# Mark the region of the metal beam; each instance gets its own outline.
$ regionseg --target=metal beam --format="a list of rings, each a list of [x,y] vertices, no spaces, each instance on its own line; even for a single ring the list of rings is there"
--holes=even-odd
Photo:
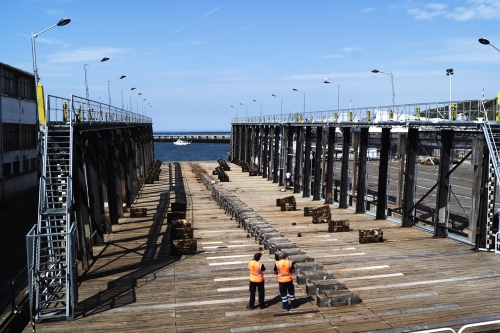
[[[299,127],[296,129],[297,133],[296,140],[295,163],[295,167],[294,188],[294,193],[300,193],[301,191],[301,187],[300,183],[301,173],[302,167],[301,169],[302,155],[302,147],[304,131],[303,127]]]
[[[314,183],[313,200],[320,200],[321,196],[320,187],[321,189],[321,176],[322,170],[321,166],[322,154],[322,141],[323,127],[317,127],[316,132],[317,133],[316,138],[315,161]]]
[[[418,134],[419,136],[418,128],[409,128],[408,133],[408,139],[406,155],[406,165],[404,177],[404,196],[403,211],[401,227],[410,227],[414,225],[414,210],[408,208],[413,206],[414,197],[415,175],[415,168],[416,158],[418,151]]]
[[[335,151],[335,132],[336,128],[330,126],[328,134],[328,149],[326,179],[326,193],[325,204],[333,204],[333,171]]]
[[[361,128],[360,137],[358,175],[356,198],[356,213],[365,213],[366,211],[366,174],[367,153],[368,143],[368,128]],[[353,162],[354,166],[356,166],[356,161]]]
[[[390,141],[391,137],[390,128],[382,128],[381,146],[380,155],[379,174],[379,178],[377,194],[377,202],[376,219],[385,219],[387,215],[386,216],[387,206],[387,191],[388,171],[388,167],[390,152]]]
[[[306,126],[306,139],[304,159],[304,166],[303,189],[303,197],[310,197],[310,183],[311,163],[312,159],[311,158],[311,142],[312,130],[311,126]]]
[[[350,141],[350,128],[345,126],[342,130],[343,136],[342,159],[341,171],[340,184],[340,191],[339,208],[347,208],[348,206],[347,202],[349,179],[348,180],[349,163]]]

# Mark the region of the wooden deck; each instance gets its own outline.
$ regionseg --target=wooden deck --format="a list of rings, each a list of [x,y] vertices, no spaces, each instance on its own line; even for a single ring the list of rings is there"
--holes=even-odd
[[[266,276],[266,309],[245,310],[249,297],[247,263],[261,246],[221,210],[192,172],[189,163],[181,163],[183,180],[168,179],[168,165],[164,165],[159,181],[145,186],[135,207],[148,207],[148,216],[143,218],[122,218],[108,237],[105,246],[94,249],[97,259],[89,271],[80,277],[79,304],[75,321],[44,321],[37,324],[35,332],[247,332],[255,330],[269,332],[407,332],[430,328],[451,327],[455,330],[468,323],[500,319],[500,257],[492,253],[470,251],[472,246],[449,239],[434,239],[430,233],[414,228],[400,228],[398,224],[331,205],[333,219],[350,219],[352,232],[328,233],[326,224],[311,224],[311,217],[303,217],[303,207],[323,204],[296,194],[298,212],[281,212],[275,205],[276,199],[292,194],[280,192],[278,185],[260,177],[250,177],[234,164],[228,172],[230,182],[222,184],[263,217],[341,281],[345,281],[349,290],[359,294],[363,302],[357,305],[328,308],[317,308],[315,297],[306,296],[305,286],[296,285],[296,294],[300,307],[290,311],[282,310],[276,277],[272,273],[273,257],[266,253],[261,260],[268,269]],[[193,215],[199,255],[172,256],[166,216],[170,205],[184,188],[188,199],[189,215]],[[358,229],[383,228],[386,243],[358,244]],[[500,325],[472,330],[466,332],[500,332]],[[209,173],[217,166],[217,161],[199,162]],[[31,326],[27,326],[24,332],[31,332]]]

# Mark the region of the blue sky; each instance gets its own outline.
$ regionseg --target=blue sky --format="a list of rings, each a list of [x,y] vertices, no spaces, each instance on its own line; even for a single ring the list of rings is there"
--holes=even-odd
[[[31,33],[37,33],[67,17],[73,20],[68,25],[51,29],[36,38],[37,60],[40,78],[47,94],[69,98],[72,94],[85,97],[84,65],[109,56],[109,61],[88,67],[89,99],[108,102],[108,82],[126,74],[126,78],[111,82],[112,105],[121,106],[122,90],[126,109],[134,93],[143,93],[132,98],[132,107],[135,112],[139,101],[139,113],[148,102],[147,115],[153,117],[154,131],[227,130],[234,115],[259,115],[261,106],[264,114],[280,114],[280,100],[271,94],[283,97],[283,112],[302,111],[304,94],[291,90],[297,89],[306,93],[306,111],[332,110],[337,108],[337,92],[340,91],[340,108],[390,105],[392,101],[390,76],[370,73],[374,69],[393,74],[396,104],[449,101],[450,81],[445,69],[453,67],[452,88],[453,100],[480,99],[484,87],[486,98],[494,98],[499,90],[500,52],[491,47],[479,44],[478,38],[488,38],[493,45],[500,47],[500,0],[400,1],[313,1],[167,0],[118,1],[114,0],[22,0],[10,1],[4,0],[2,4],[0,62],[32,72]],[[324,78],[329,78],[333,85],[323,84]]]

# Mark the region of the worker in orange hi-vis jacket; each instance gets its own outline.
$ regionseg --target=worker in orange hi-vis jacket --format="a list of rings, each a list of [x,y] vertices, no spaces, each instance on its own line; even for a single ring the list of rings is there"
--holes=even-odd
[[[264,274],[265,268],[263,264],[259,261],[261,257],[261,253],[255,253],[254,258],[248,262],[248,266],[250,273],[250,285],[249,283],[250,298],[249,303],[246,307],[247,309],[252,310],[254,309],[255,297],[256,290],[258,290],[258,298],[260,310],[261,309],[265,308],[265,304],[264,281]]]
[[[291,302],[291,308],[295,308],[299,306],[298,305],[294,293],[294,287],[292,273],[296,272],[295,271],[294,263],[289,259],[287,257],[286,253],[281,252],[279,256],[280,260],[275,263],[274,270],[274,274],[278,276],[279,288],[282,300],[282,308],[286,310],[290,310],[290,306],[288,304],[288,294]]]

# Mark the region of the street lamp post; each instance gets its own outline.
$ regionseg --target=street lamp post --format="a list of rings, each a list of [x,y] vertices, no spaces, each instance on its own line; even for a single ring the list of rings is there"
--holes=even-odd
[[[236,107],[236,120],[238,117],[238,107]],[[231,108],[234,108],[234,106],[231,106]]]
[[[123,75],[122,76],[114,80],[108,81],[108,93],[109,105],[111,108],[111,102],[110,87],[110,83],[114,81],[116,81],[122,79],[126,77],[127,76]]]
[[[453,119],[452,118],[451,110],[452,94],[452,75],[454,75],[453,69],[446,69],[446,75],[449,76],[450,80],[450,97],[449,114],[449,120]]]
[[[303,106],[304,112],[304,118],[305,116],[305,109],[306,111],[305,106],[305,101],[306,93],[296,89],[297,88],[293,88],[293,91],[297,91],[298,92],[303,93],[304,97],[304,108]]]
[[[337,105],[338,113],[339,111],[339,95],[340,85],[336,85],[338,92]],[[328,81],[328,77],[327,79],[326,77],[324,83],[326,84],[330,84],[332,83]]]
[[[123,95],[124,91],[121,91],[121,97],[122,105],[122,109],[124,109]],[[134,87],[129,90],[134,90],[137,88]]]
[[[247,106],[245,105],[244,104],[245,108],[245,117],[247,117]],[[241,103],[239,104],[243,106],[243,104]]]
[[[95,64],[99,62],[104,62],[109,60],[110,59],[106,57],[102,58],[102,59],[90,64],[84,64],[85,80],[86,94],[86,98],[88,102],[89,98],[88,82],[87,78],[87,68],[94,64]]]
[[[281,120],[280,120],[282,123],[282,106],[283,98],[281,98],[277,96],[274,94],[272,94],[272,96],[280,99],[281,100],[280,115],[281,119],[280,117]]]
[[[256,102],[260,103],[261,106],[260,111],[260,119],[262,116],[262,102],[258,102],[258,101],[254,99],[253,101]]]
[[[144,101],[148,100],[147,99],[143,99],[141,103],[141,109],[144,116]],[[137,103],[139,102],[138,100]],[[138,110],[138,107],[137,108]]]
[[[36,61],[35,38],[39,36],[41,34],[57,26],[64,26],[71,22],[71,20],[67,18],[62,18],[58,23],[51,26],[36,34],[32,33],[32,39],[31,37],[32,45],[32,52],[33,66],[33,70],[35,78],[35,85],[37,85],[39,80],[38,73],[38,71]]]
[[[132,108],[132,98],[143,94],[141,93],[139,93],[133,96],[130,96],[130,109],[131,113],[133,111]]]
[[[375,69],[371,71],[373,72],[371,73],[381,73],[390,76],[391,80],[392,90],[392,100],[393,110],[394,112],[395,98],[394,88],[393,79],[393,74],[391,73],[387,73],[380,71],[379,71],[376,69]]]

